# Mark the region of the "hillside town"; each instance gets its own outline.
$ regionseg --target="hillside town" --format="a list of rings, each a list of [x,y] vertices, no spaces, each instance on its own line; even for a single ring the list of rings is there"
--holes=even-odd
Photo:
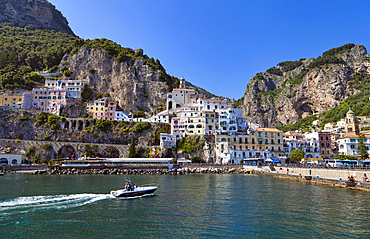
[[[283,132],[275,128],[262,128],[258,123],[250,122],[243,117],[241,109],[231,108],[227,101],[216,98],[206,99],[194,89],[187,89],[185,79],[181,78],[179,86],[167,94],[166,110],[159,113],[149,118],[141,117],[133,117],[133,113],[126,113],[113,101],[106,97],[99,98],[84,104],[81,95],[85,84],[83,80],[76,80],[72,77],[55,77],[49,74],[44,74],[45,84],[21,95],[0,93],[0,106],[5,107],[13,107],[28,110],[37,110],[59,115],[63,109],[80,105],[85,105],[85,111],[89,117],[96,119],[138,122],[161,123],[170,124],[171,133],[160,133],[160,148],[162,152],[174,151],[179,140],[184,137],[191,136],[205,136],[210,143],[207,147],[212,149],[216,157],[207,163],[228,164],[239,164],[243,163],[255,165],[260,162],[286,163],[288,155],[295,149],[301,149],[304,153],[304,161],[316,163],[320,160],[327,159],[334,159],[337,154],[358,156],[359,133],[360,135],[359,121],[352,110],[348,111],[346,117],[335,124],[331,123],[326,124],[323,130],[314,130],[305,133],[299,132]],[[370,132],[364,130],[366,150],[370,153]],[[78,117],[82,112],[68,110],[72,117]],[[318,125],[321,121],[315,120],[312,125]]]

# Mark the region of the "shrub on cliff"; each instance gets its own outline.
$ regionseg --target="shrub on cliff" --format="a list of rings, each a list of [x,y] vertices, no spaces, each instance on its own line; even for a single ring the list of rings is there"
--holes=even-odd
[[[98,119],[94,121],[94,123],[95,127],[99,130],[104,131],[108,130],[111,126],[111,121],[102,119]]]
[[[145,116],[145,112],[143,110],[139,110],[134,113],[134,118],[138,118],[143,117]]]
[[[34,146],[30,146],[27,150],[25,154],[26,157],[28,158],[32,157],[31,156],[35,151],[36,147]]]
[[[69,77],[72,75],[73,71],[69,70],[65,70],[63,73],[64,76]]]
[[[148,122],[137,122],[134,126],[134,131],[138,133],[140,133],[151,128],[151,124]]]
[[[88,87],[86,87],[81,94],[82,100],[86,101],[90,99],[93,93],[93,91]]]
[[[41,125],[47,122],[49,114],[46,112],[42,112],[38,115],[37,119],[37,123]]]
[[[50,115],[48,118],[48,123],[51,125],[57,122],[60,118],[59,116],[55,115]]]

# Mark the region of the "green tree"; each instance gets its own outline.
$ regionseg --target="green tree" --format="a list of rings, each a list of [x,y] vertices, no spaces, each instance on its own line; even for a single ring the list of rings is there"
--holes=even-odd
[[[97,129],[103,131],[104,131],[108,130],[111,126],[111,121],[102,119],[97,119],[94,124]]]
[[[300,162],[302,158],[304,158],[305,153],[300,149],[295,149],[293,150],[289,153],[288,158],[290,162]]]
[[[48,118],[48,123],[51,125],[56,123],[60,118],[59,116],[55,115],[50,115]]]
[[[365,160],[366,159],[370,156],[369,155],[367,151],[367,146],[365,145],[366,137],[362,134],[360,134],[358,140],[358,145],[357,150],[358,150],[357,152],[359,159]]]
[[[40,75],[35,72],[31,72],[30,74],[29,72],[27,76],[29,80],[35,81],[40,83],[44,83],[45,77],[42,75]]]
[[[135,138],[136,137],[132,136],[132,140],[131,144],[129,148],[129,156],[127,157],[131,158],[135,158],[136,156],[135,140]]]
[[[88,87],[86,87],[81,94],[82,100],[86,101],[90,99],[93,93],[92,89],[91,89]]]

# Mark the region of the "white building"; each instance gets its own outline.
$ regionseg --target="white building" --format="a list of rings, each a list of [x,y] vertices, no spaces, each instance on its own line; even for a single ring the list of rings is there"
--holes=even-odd
[[[337,139],[338,151],[340,153],[342,153],[346,155],[353,155],[358,156],[358,150],[359,136],[357,135],[347,135],[347,136]],[[365,136],[365,148],[366,146],[368,150],[367,151],[370,156],[370,136]]]
[[[345,119],[342,119],[336,123],[336,127],[340,129],[344,129],[345,127],[345,123],[346,125]]]
[[[306,159],[313,158],[320,158],[320,147],[319,142],[316,138],[313,138],[309,139],[304,139],[288,141],[284,143],[284,145],[285,155],[288,156],[291,151],[295,149],[301,149],[305,154],[304,158]]]
[[[31,108],[32,104],[32,99],[33,97],[32,92],[27,92],[23,93],[23,99],[21,108],[24,109],[30,110],[29,109]]]
[[[122,111],[114,111],[114,120],[119,121],[130,121],[130,119],[127,113],[126,113]]]
[[[155,115],[150,118],[145,120],[146,122],[155,123],[168,123],[169,125],[170,121],[170,117],[168,113],[168,111],[165,111],[161,112],[159,114]]]
[[[0,165],[21,165],[25,159],[25,155],[19,154],[0,154]]]
[[[193,89],[187,89],[185,85],[185,79],[181,77],[180,83],[180,87],[176,89],[172,89],[174,90],[172,92],[167,94],[167,110],[172,111],[176,111],[183,107],[183,106],[190,105],[196,105],[198,96],[198,93]]]
[[[169,134],[165,133],[161,133],[160,136],[160,144],[161,150],[167,149],[169,148],[176,147],[177,137],[174,135]]]
[[[66,98],[71,99],[81,99],[81,95],[83,88],[84,84],[84,80],[74,80],[73,78],[69,78],[65,77],[66,78],[56,80],[52,79],[46,79],[45,82],[45,86],[54,89],[62,89],[66,90]]]
[[[211,99],[199,98],[197,101],[198,106],[200,111],[209,111],[218,112],[227,108],[227,102],[219,99]]]

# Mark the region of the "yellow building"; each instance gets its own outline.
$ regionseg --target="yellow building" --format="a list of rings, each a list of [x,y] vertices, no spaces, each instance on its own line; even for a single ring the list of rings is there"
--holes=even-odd
[[[23,99],[23,95],[0,95],[0,106],[15,107],[21,107],[21,106]]]
[[[268,150],[271,154],[271,156],[277,156],[277,157],[285,155],[283,145],[283,132],[275,128],[258,128],[254,131],[251,131],[250,137],[252,142],[251,146],[257,147],[260,149],[264,150]]]

